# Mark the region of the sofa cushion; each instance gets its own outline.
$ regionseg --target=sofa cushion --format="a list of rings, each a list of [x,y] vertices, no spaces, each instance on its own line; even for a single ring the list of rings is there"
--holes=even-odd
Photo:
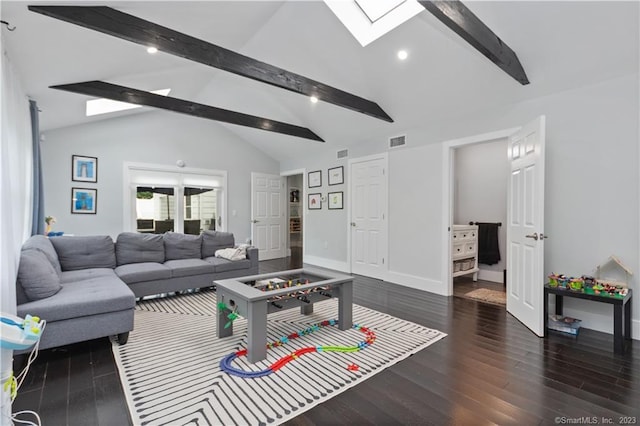
[[[146,262],[142,263],[134,263],[123,265],[116,267],[115,272],[121,280],[128,284],[147,281],[156,280],[167,279],[171,278],[171,270],[166,266],[162,264],[153,262]]]
[[[201,252],[202,238],[199,234],[198,236],[171,232],[170,232],[168,232],[162,235],[164,241],[165,253],[165,259],[168,260],[191,259],[201,259]]]
[[[115,251],[113,241],[109,236],[63,236],[50,239],[57,253],[63,271],[67,271],[91,268],[115,268],[116,262]]]
[[[118,235],[115,246],[117,264],[118,266],[127,264],[149,262],[156,262],[161,263],[165,261],[165,252],[163,239],[162,235],[142,233],[126,232]]]
[[[114,277],[100,277],[84,281],[66,283],[58,293],[46,299],[30,302],[21,306],[21,311],[37,315],[49,322],[71,319],[87,316],[91,316],[135,308],[135,296],[128,286],[118,278]]]
[[[87,280],[106,277],[118,278],[113,269],[107,268],[90,268],[88,269],[77,270],[71,271],[66,271],[62,272],[61,281],[62,284]]]
[[[43,252],[55,270],[58,275],[60,276],[62,272],[58,256],[51,242],[48,238],[43,235],[34,235],[28,239],[22,246],[22,250],[26,250],[35,249]]]
[[[202,258],[205,258],[215,256],[215,252],[220,249],[228,248],[232,248],[235,244],[233,233],[214,231],[204,231],[202,235]]]
[[[178,260],[169,260],[163,264],[171,270],[171,275],[173,278],[190,276],[210,273],[214,273],[214,266],[210,263],[200,259],[182,259]]]
[[[251,261],[247,259],[243,260],[237,260],[233,261],[222,258],[216,257],[209,257],[203,260],[213,265],[216,273],[236,270],[247,269],[251,268]]]
[[[21,251],[18,273],[18,285],[21,286],[27,299],[31,301],[47,298],[54,295],[60,291],[61,287],[60,278],[49,261],[47,257],[42,251],[34,249]]]

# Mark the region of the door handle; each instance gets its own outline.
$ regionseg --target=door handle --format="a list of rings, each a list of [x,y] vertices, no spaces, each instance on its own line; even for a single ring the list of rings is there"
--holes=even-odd
[[[252,220],[251,219],[251,223],[257,223],[260,221],[258,220],[254,220],[256,219]]]
[[[538,240],[539,238],[538,234],[536,233],[538,232],[535,232],[532,234],[525,235],[526,238],[531,238],[535,240]]]
[[[355,222],[351,222],[350,224],[352,227],[356,227],[356,223]]]

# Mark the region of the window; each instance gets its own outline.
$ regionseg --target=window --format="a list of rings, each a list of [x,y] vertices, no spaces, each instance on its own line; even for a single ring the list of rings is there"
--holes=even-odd
[[[226,198],[226,172],[222,171],[184,168],[177,172],[164,166],[137,164],[125,164],[125,193],[124,214],[125,230],[161,234],[168,231],[197,235],[206,230],[223,229]]]
[[[174,187],[136,186],[136,216],[137,232],[150,233],[163,233],[169,231],[174,231],[173,216],[172,212],[175,210],[175,199],[174,195],[175,191]]]
[[[219,189],[213,188],[204,188],[184,187],[184,204],[185,208],[184,219],[184,233],[198,235],[204,230],[215,230],[217,218],[219,217],[217,210],[217,202]]]

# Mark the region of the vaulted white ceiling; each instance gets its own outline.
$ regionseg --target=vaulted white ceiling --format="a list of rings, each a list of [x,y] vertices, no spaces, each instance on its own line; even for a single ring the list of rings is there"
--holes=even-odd
[[[18,28],[13,32],[2,29],[2,43],[20,72],[27,93],[38,102],[41,109],[40,122],[43,131],[152,110],[148,108],[87,118],[84,113],[86,96],[49,89],[51,85],[100,80],[146,90],[172,88],[171,96],[308,127],[326,140],[325,144],[229,124],[220,124],[275,158],[285,159],[329,149],[341,149],[364,141],[385,139],[414,127],[427,126],[489,107],[506,105],[620,76],[639,72],[639,2],[469,1],[464,3],[516,52],[532,84],[523,87],[426,11],[363,48],[322,1],[235,1],[53,2],[32,4],[105,5],[238,52],[377,102],[396,122],[389,123],[323,102],[312,104],[307,97],[160,52],[150,56],[142,46],[28,11],[28,2],[1,1],[1,17]],[[409,51],[409,59],[400,62],[395,55],[400,48]]]

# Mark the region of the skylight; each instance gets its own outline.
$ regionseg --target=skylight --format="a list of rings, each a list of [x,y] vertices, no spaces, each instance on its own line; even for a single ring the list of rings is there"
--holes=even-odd
[[[374,1],[362,0],[355,0],[355,2],[361,9],[372,23],[373,23],[380,19],[387,14],[407,1],[405,0],[378,0]]]
[[[116,101],[104,98],[89,100],[86,103],[86,116],[92,116],[137,108],[141,108],[141,105],[132,104],[124,102]],[[158,94],[163,96],[167,96],[171,89],[161,89],[159,90],[150,91],[150,93]]]
[[[349,30],[363,47],[410,19],[425,9],[415,0],[324,0],[327,5],[338,18]]]

